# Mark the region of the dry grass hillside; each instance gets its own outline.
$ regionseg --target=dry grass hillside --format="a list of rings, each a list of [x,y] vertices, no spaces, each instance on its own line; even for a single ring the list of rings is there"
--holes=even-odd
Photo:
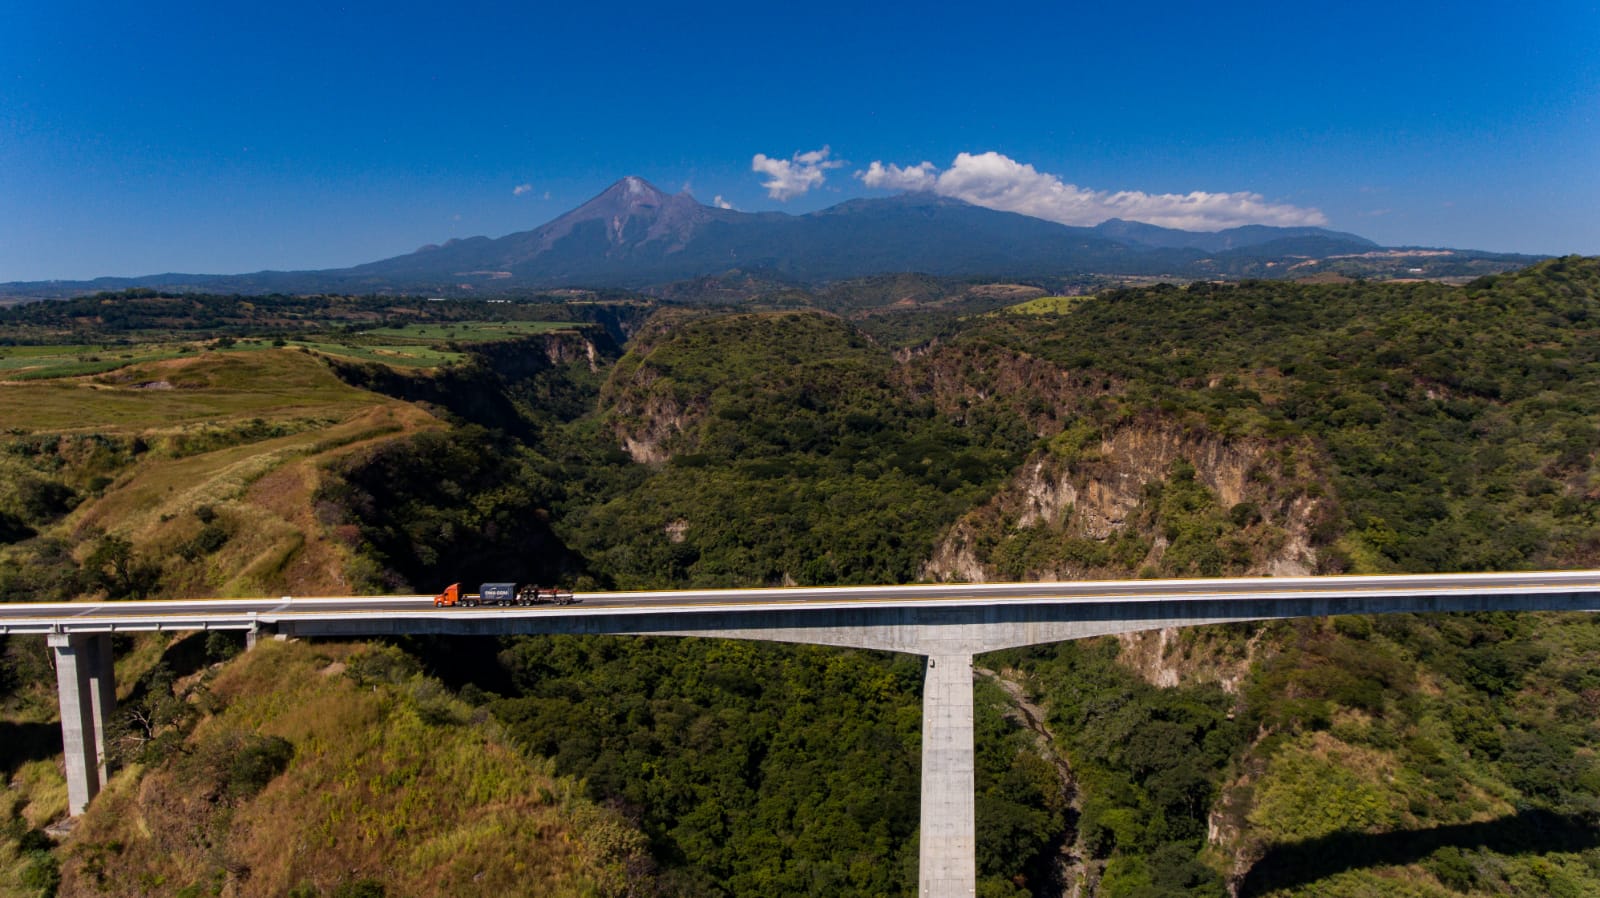
[[[55,484],[72,491],[71,512],[37,530],[65,542],[81,563],[108,537],[125,540],[148,578],[167,596],[347,593],[357,586],[346,578],[349,549],[328,535],[312,516],[311,498],[323,466],[357,449],[444,425],[418,406],[345,385],[315,356],[285,349],[207,353],[126,367],[95,376],[0,383],[0,419],[6,422],[0,482]],[[26,568],[26,561],[11,553],[12,564]],[[11,589],[28,589],[13,577]]]
[[[137,764],[124,768],[85,814],[67,842],[60,894],[122,896],[190,895],[263,896],[340,894],[362,883],[382,885],[385,894],[411,896],[507,895],[592,896],[627,894],[630,875],[644,870],[643,838],[619,817],[582,798],[576,784],[523,757],[482,713],[454,698],[399,651],[368,646],[266,642],[232,663],[202,669],[179,684],[184,702],[201,711],[166,761],[147,769]]]

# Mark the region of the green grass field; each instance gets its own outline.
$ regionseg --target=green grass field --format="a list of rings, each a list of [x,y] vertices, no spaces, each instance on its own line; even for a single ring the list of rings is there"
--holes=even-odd
[[[296,340],[289,343],[290,347],[303,348],[312,352],[339,358],[379,363],[399,367],[422,368],[436,367],[457,362],[466,357],[464,353],[438,349],[424,343],[386,343],[360,344],[339,342],[305,341]]]
[[[0,380],[30,380],[61,377],[73,377],[106,372],[131,364],[179,357],[184,354],[177,344],[151,344],[139,346],[111,346],[92,344],[72,345],[0,346]]]
[[[365,331],[364,335],[379,338],[398,338],[404,341],[414,340],[432,343],[443,341],[470,342],[486,342],[510,339],[572,328],[572,324],[567,322],[527,321],[469,321],[438,324],[413,325],[397,328],[385,328]]]
[[[409,368],[430,368],[460,362],[466,354],[450,347],[455,345],[502,341],[572,328],[571,323],[543,321],[470,321],[382,328],[346,334],[327,334],[287,342],[288,346],[335,357]],[[202,349],[200,344],[176,341],[158,341],[139,344],[75,344],[0,346],[0,381],[22,381],[89,376],[111,372],[130,365],[181,358]],[[228,346],[229,353],[268,349],[267,341],[243,339]]]
[[[1085,296],[1043,296],[1002,309],[1001,314],[1046,315],[1060,315],[1069,311],[1076,305],[1091,297]]]
[[[92,378],[12,379],[0,383],[0,420],[9,431],[110,431],[180,426],[186,423],[257,417],[269,420],[315,416],[340,417],[381,400],[338,380],[327,367],[305,352],[232,351],[161,358],[153,356]]]
[[[449,348],[455,345],[502,341],[571,328],[571,323],[536,321],[469,321],[373,329],[356,333],[293,341],[289,345],[335,357],[378,363],[399,367],[424,368],[451,364],[465,359],[466,353]]]

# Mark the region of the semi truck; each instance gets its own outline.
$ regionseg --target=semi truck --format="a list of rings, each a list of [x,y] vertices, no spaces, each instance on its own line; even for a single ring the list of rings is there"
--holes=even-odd
[[[571,591],[555,587],[546,588],[531,584],[519,585],[513,582],[482,583],[477,593],[462,593],[460,583],[452,584],[434,598],[434,607],[520,606],[524,607],[547,604],[570,605],[580,601]]]

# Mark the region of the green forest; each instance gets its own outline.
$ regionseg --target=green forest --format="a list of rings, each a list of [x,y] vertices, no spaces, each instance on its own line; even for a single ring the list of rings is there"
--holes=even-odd
[[[111,513],[144,466],[289,445],[311,462],[302,526],[322,535],[357,592],[432,592],[451,582],[540,581],[582,590],[1036,579],[1568,569],[1600,567],[1600,261],[1571,257],[1466,284],[1249,282],[1120,288],[1064,301],[1005,305],[962,284],[920,285],[934,300],[905,305],[881,279],[763,305],[613,297],[594,305],[543,298],[505,305],[108,296],[95,323],[86,300],[0,310],[0,333],[25,346],[122,338],[140,345],[184,334],[257,343],[190,350],[275,356],[430,418],[380,427],[363,419],[340,444],[322,431],[347,399],[329,385],[324,409],[184,434],[16,429],[0,436],[0,595],[7,601],[184,594],[227,579],[221,569],[247,538],[249,491],[133,528]],[[1600,895],[1600,623],[1587,616],[1480,614],[1358,617],[1215,627],[1033,647],[978,658],[978,893],[987,897]],[[491,641],[403,640],[382,649],[383,671],[364,674],[437,732],[487,731],[553,782],[614,845],[585,893],[651,896],[912,896],[916,883],[922,660],[910,656],[697,639],[524,637]],[[85,843],[45,844],[19,802],[6,837],[14,868],[85,884]],[[421,366],[289,344],[400,338],[423,317],[440,330],[408,333],[451,354]],[[157,725],[139,762],[157,772],[206,743],[210,710]],[[10,638],[0,668],[8,713],[26,716],[43,651]],[[376,868],[299,894],[400,890],[411,874]],[[289,754],[262,778],[293,777],[307,750],[285,735]],[[220,847],[194,882],[236,881]],[[163,701],[193,688],[168,674],[140,687]],[[271,576],[289,578],[311,543],[286,553]],[[315,305],[357,318],[317,329]],[[250,802],[218,793],[234,819],[246,819]],[[497,332],[497,319],[562,325]],[[135,857],[104,838],[94,858]],[[239,743],[247,761],[268,749]]]

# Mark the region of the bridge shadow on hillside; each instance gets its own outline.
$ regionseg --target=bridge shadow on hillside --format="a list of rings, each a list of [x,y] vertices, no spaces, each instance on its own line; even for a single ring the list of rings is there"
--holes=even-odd
[[[202,670],[212,663],[237,654],[244,650],[244,636],[241,631],[215,631],[186,633],[173,640],[163,651],[160,660],[177,678],[188,677]]]
[[[47,759],[63,754],[63,740],[59,723],[26,723],[0,722],[0,774],[9,780],[24,763]]]
[[[244,634],[237,631],[196,631],[179,635],[164,648],[156,665],[140,677],[125,685],[119,682],[119,691],[126,690],[126,694],[118,702],[119,708],[142,705],[149,699],[153,675],[161,668],[171,677],[168,683],[190,677],[214,663],[244,651]],[[118,654],[128,651],[132,643],[118,644]]]
[[[1377,834],[1341,832],[1320,838],[1274,846],[1243,876],[1236,893],[1241,898],[1252,898],[1275,890],[1304,885],[1338,873],[1370,867],[1408,865],[1422,860],[1441,848],[1452,847],[1465,850],[1485,848],[1506,855],[1581,851],[1600,847],[1600,820],[1536,809],[1487,821]]]

